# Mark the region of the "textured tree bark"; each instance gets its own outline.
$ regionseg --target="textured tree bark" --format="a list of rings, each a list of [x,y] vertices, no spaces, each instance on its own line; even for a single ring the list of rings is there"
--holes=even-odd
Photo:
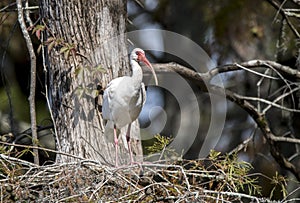
[[[98,85],[105,87],[108,82],[113,78],[129,73],[127,47],[125,34],[125,21],[127,16],[126,9],[126,1],[120,0],[78,0],[74,1],[58,0],[43,0],[41,5],[42,15],[48,27],[46,30],[46,38],[50,39],[54,37],[57,43],[49,53],[48,59],[49,63],[48,67],[49,83],[49,98],[57,132],[57,150],[67,153],[112,164],[114,164],[114,144],[108,141],[103,135],[103,127],[100,112],[97,111],[95,105],[95,91]],[[120,143],[121,160],[125,163],[129,161],[128,153]],[[135,142],[136,152],[137,157],[142,157],[142,152],[140,142]],[[70,161],[74,158],[66,156],[59,155],[57,160],[61,162]]]

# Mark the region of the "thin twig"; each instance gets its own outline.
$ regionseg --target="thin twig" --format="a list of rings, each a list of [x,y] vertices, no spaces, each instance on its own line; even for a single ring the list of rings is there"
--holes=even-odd
[[[232,154],[237,153],[242,150],[244,149],[245,151],[250,141],[252,141],[257,128],[254,129],[254,130],[249,137],[250,138],[248,138],[241,143],[227,154],[230,154],[228,155]]]
[[[281,100],[290,95],[292,95],[293,92],[300,90],[300,87],[296,87],[298,88],[295,88],[286,93],[279,96],[271,103],[262,111],[262,113],[266,113],[276,102]],[[295,109],[291,109],[291,111],[292,112],[300,112],[300,110],[298,110],[294,108]],[[280,108],[282,108],[283,106],[282,104]],[[287,109],[289,109],[291,108],[287,108],[285,107]],[[284,110],[286,109],[284,109],[282,109]]]
[[[251,60],[249,61],[240,63],[239,65],[240,65],[249,69],[257,68],[261,67],[265,67],[269,68],[272,67],[278,71],[289,75],[296,78],[300,78],[300,71],[296,70],[298,69],[293,69],[288,66],[285,66],[276,62],[267,60]],[[201,73],[200,75],[208,80],[210,80],[215,76],[221,73],[230,72],[238,70],[241,70],[241,68],[237,66],[237,64],[225,64],[227,65],[219,66],[217,67],[212,69],[206,73]]]
[[[278,10],[278,11],[282,16],[282,17],[286,19],[287,23],[292,31],[299,40],[300,36],[300,35],[297,30],[293,25],[290,20],[286,14],[284,10],[281,6],[282,5],[278,5],[278,3],[276,1],[272,0],[267,0],[274,8]]]
[[[9,4],[0,9],[0,13],[3,12],[14,12],[18,10],[14,8],[12,9],[8,9],[11,7],[16,5],[16,2],[13,2]],[[21,9],[26,10],[38,10],[39,8],[39,6],[33,6],[29,7],[30,6]]]
[[[292,89],[294,90],[291,91],[293,92],[289,92],[282,95],[275,99],[275,101],[271,101],[264,99],[256,97],[252,97],[244,96],[236,94],[235,95],[235,96],[240,98],[241,99],[246,100],[259,102],[264,103],[270,105],[264,109],[262,113],[265,114],[269,109],[269,107],[275,107],[279,109],[291,112],[295,112],[300,113],[300,110],[296,109],[288,108],[276,103],[279,100],[300,89],[300,87]]]
[[[204,189],[203,192],[206,193],[215,194],[219,194],[231,196],[237,197],[242,198],[240,197],[246,198],[251,200],[255,200],[258,203],[260,202],[260,199],[254,196],[249,195],[240,193],[232,192],[221,192],[210,190],[208,190]],[[267,201],[266,199],[266,202],[274,202],[272,201]]]
[[[36,167],[37,165],[27,161],[12,157],[5,155],[0,153],[0,158],[6,160],[18,161],[17,162],[17,163],[22,164],[27,166]]]
[[[57,146],[58,151],[61,151],[61,146],[60,142],[58,138],[57,128],[55,120],[53,114],[49,98],[48,85],[48,72],[46,62],[46,57],[47,51],[45,51],[45,47],[43,44],[45,40],[45,34],[43,31],[41,34],[41,44],[42,56],[43,68],[45,76],[45,96],[51,119],[54,127],[54,131],[56,143],[56,148]],[[44,21],[43,23],[45,24]]]
[[[292,91],[292,89],[290,84],[289,84],[288,80],[284,78],[284,77],[279,71],[274,68],[272,68],[274,67],[268,64],[265,64],[265,65],[274,71],[281,79],[286,85],[289,89],[291,93]],[[293,105],[294,107],[295,105],[295,103],[293,94],[291,94]]]
[[[30,148],[34,150],[41,150],[54,153],[57,154],[68,156],[76,159],[83,160],[85,159],[83,158],[82,157],[70,154],[59,151],[54,150],[50,149],[37,146],[24,145],[11,143],[4,142],[0,141],[0,144],[11,146],[17,147]]]
[[[261,76],[264,78],[275,79],[275,80],[279,79],[279,78],[267,75],[253,70],[249,68],[244,67],[244,66],[237,63],[233,65],[235,65],[236,66],[251,73]]]
[[[26,0],[25,2],[25,15],[26,20],[30,27],[33,27],[33,23],[30,17],[30,10],[28,9],[26,9],[27,8],[29,7],[29,0]]]

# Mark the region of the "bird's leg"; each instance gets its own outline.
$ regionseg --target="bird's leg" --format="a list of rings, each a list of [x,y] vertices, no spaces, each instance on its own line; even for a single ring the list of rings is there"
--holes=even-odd
[[[115,166],[118,167],[118,139],[116,125],[114,125],[114,136],[115,150]]]
[[[130,157],[130,164],[133,164],[134,163],[133,158],[131,146],[130,141],[130,136],[131,126],[131,122],[128,126],[127,133],[126,134],[126,138],[129,151]]]

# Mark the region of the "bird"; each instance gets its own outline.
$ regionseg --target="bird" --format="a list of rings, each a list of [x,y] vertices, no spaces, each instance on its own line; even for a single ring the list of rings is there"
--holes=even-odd
[[[143,49],[136,48],[131,51],[130,57],[130,63],[132,71],[131,76],[124,76],[113,79],[109,83],[104,91],[103,95],[102,114],[105,125],[104,134],[106,138],[111,139],[113,133],[115,147],[115,166],[118,167],[118,131],[122,128],[128,125],[126,135],[127,146],[129,151],[130,157],[130,164],[134,163],[133,158],[132,152],[130,144],[130,136],[131,126],[132,122],[137,119],[146,100],[146,92],[144,83],[142,82],[143,78],[143,72],[141,67],[138,63],[142,62],[150,69],[154,77],[155,84],[158,85],[157,77],[154,69],[151,64],[146,57]],[[110,129],[114,129],[112,134]]]

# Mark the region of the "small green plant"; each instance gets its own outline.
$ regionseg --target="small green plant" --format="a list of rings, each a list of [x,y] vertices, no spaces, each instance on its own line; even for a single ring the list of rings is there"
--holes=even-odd
[[[32,30],[32,34],[35,34],[38,39],[40,40],[41,36],[41,32],[45,30],[46,28],[46,26],[44,25],[37,25],[31,28]]]
[[[59,52],[60,54],[64,54],[65,61],[66,60],[68,60],[70,56],[71,55],[75,56],[76,54],[76,48],[74,44],[68,43],[64,43],[62,47],[61,47]]]
[[[160,152],[172,141],[172,138],[167,137],[159,135],[160,134],[158,134],[154,136],[154,141],[153,145],[146,147],[146,148],[149,152],[149,154],[152,154]]]
[[[287,194],[288,193],[286,188],[287,182],[286,178],[276,172],[275,177],[274,175],[271,182],[272,186],[273,184],[274,186],[270,193],[270,199],[272,199],[273,198],[274,192],[278,186],[279,187],[281,188],[281,192],[284,198],[286,198]]]
[[[222,187],[228,187],[228,182],[230,186],[230,189],[236,191],[236,192],[240,191],[244,191],[248,193],[249,195],[256,194],[261,194],[261,188],[257,183],[257,178],[253,178],[253,177],[249,175],[250,170],[253,168],[251,164],[247,162],[243,161],[239,161],[238,158],[237,154],[225,155],[221,155],[221,153],[214,150],[211,150],[209,157],[212,162],[212,163],[217,169],[217,170],[222,172],[226,181],[225,181],[223,185],[221,183],[220,188],[221,189],[225,189]]]
[[[178,157],[178,154],[174,151],[176,150],[169,147],[167,148],[168,145],[172,142],[173,138],[167,137],[158,134],[154,136],[153,144],[150,145],[145,147],[148,152],[151,156],[151,154],[159,153],[161,154],[160,158],[165,158],[174,156]]]
[[[56,37],[52,31],[45,25],[47,24],[39,24],[29,28],[29,30],[32,30],[32,34],[35,34],[36,36],[39,40],[43,40],[41,44],[39,46],[37,50],[37,54],[41,52],[43,46],[47,46],[47,49],[49,53],[55,48],[59,50],[59,54],[63,55],[65,60],[69,60],[70,56],[73,56],[73,58],[77,63],[76,56],[78,56],[82,57],[88,60],[85,56],[78,51],[77,46],[75,43],[67,42],[64,39]],[[41,33],[46,30],[49,32],[50,36],[46,39],[41,38]]]

